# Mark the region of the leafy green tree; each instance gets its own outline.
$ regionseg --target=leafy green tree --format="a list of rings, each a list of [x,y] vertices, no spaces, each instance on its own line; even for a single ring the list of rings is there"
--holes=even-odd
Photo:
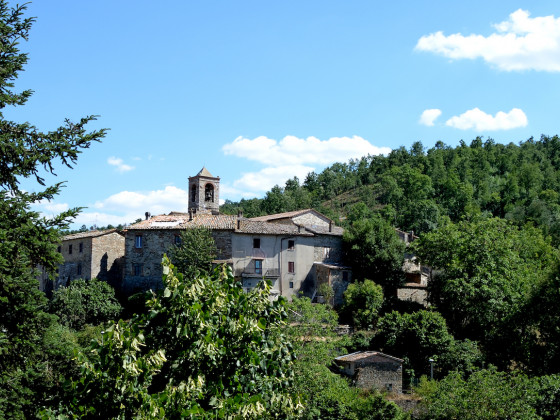
[[[383,292],[382,287],[367,279],[362,282],[356,282],[348,285],[347,289],[344,293],[344,303],[341,309],[342,313],[346,314],[352,321],[354,328],[362,330],[364,329],[369,330],[375,328],[383,302]]]
[[[439,359],[450,351],[454,341],[453,337],[449,332],[444,318],[437,312],[422,310],[409,314],[402,314],[394,311],[385,315],[379,320],[377,331],[371,345],[375,348],[397,357],[403,358],[407,369],[413,369],[416,374],[428,373],[430,369],[429,358]],[[438,363],[436,367],[436,374],[442,371],[446,373],[445,367]]]
[[[377,214],[368,219],[357,220],[345,231],[343,239],[347,261],[351,264],[355,279],[370,279],[383,287],[386,298],[396,296],[396,289],[405,282],[402,267],[404,260],[405,244],[400,241],[394,228]]]
[[[287,392],[293,378],[291,347],[282,332],[286,327],[285,301],[281,298],[271,303],[269,296],[270,288],[266,283],[247,294],[226,266],[219,268],[209,275],[200,275],[195,278],[183,277],[164,256],[163,267],[165,289],[148,302],[149,313],[138,315],[129,322],[120,321],[104,332],[101,342],[94,343],[91,355],[80,354],[84,373],[74,384],[66,409],[60,410],[70,415],[83,415],[90,418],[176,418],[193,416],[203,418],[248,418],[287,417],[297,414],[300,408],[297,398]]]
[[[41,174],[54,174],[55,161],[59,160],[62,165],[70,167],[75,164],[79,153],[104,136],[104,130],[87,133],[84,126],[95,117],[86,117],[76,123],[67,120],[62,127],[50,132],[42,132],[30,124],[6,120],[1,110],[6,106],[23,106],[32,94],[32,90],[14,91],[14,82],[27,62],[27,55],[19,50],[19,43],[26,40],[34,19],[23,17],[26,5],[10,8],[4,0],[0,0],[0,26],[2,35],[0,39],[0,192],[0,415],[8,418],[34,417],[37,407],[47,403],[47,399],[56,394],[59,378],[53,378],[49,359],[52,350],[45,347],[46,333],[55,325],[55,317],[45,312],[47,300],[38,289],[36,266],[40,265],[48,271],[53,271],[60,261],[60,255],[56,252],[60,229],[67,228],[69,220],[78,213],[78,209],[71,209],[51,219],[46,219],[29,209],[32,204],[41,200],[52,200],[62,185],[46,186]],[[24,178],[34,178],[44,190],[33,193],[26,192],[19,188],[19,181]]]
[[[61,323],[62,324],[77,330],[82,329],[86,324],[97,325],[112,320],[117,319],[122,310],[122,308],[115,296],[115,291],[110,285],[105,282],[94,279],[88,280],[79,279],[71,282],[68,287],[63,287],[55,291],[49,303],[49,311],[58,316]]]
[[[197,274],[206,275],[212,270],[212,261],[215,259],[217,251],[211,230],[201,227],[182,230],[180,237],[180,243],[174,246],[170,251],[170,259],[177,268],[179,272],[190,278],[194,278]]]
[[[506,363],[510,360],[522,360],[525,356],[523,348],[528,332],[520,317],[535,288],[544,281],[550,268],[557,258],[555,251],[539,230],[528,226],[520,229],[502,219],[493,218],[462,222],[448,225],[421,237],[417,246],[417,254],[423,262],[437,270],[428,286],[429,300],[444,316],[454,334],[459,337],[480,340],[489,354],[495,356],[492,363]],[[507,355],[507,350],[513,354]]]
[[[499,372],[494,368],[486,370],[481,370],[474,373],[465,380],[458,372],[451,373],[438,383],[433,383],[429,386],[420,386],[419,392],[423,398],[423,404],[425,411],[423,418],[430,419],[455,419],[459,418],[468,420],[503,419],[521,419],[526,420],[543,418],[538,413],[536,407],[540,399],[536,388],[530,379],[521,374],[510,374],[503,372]]]

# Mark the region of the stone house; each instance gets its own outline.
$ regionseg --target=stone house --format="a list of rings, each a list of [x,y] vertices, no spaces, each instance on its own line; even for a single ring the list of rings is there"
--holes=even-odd
[[[46,273],[40,273],[40,290],[47,291],[68,285],[70,281],[81,278],[88,280],[94,278],[116,285],[120,283],[122,278],[122,264],[124,259],[125,245],[125,234],[114,229],[100,231],[89,231],[63,236],[57,251],[63,255],[64,262],[58,266],[54,279],[50,279]]]
[[[253,289],[264,277],[272,283],[272,295],[289,297],[300,292],[312,296],[318,286],[317,275],[319,264],[328,264],[334,274],[338,269],[341,285],[343,280],[350,281],[350,269],[341,265],[342,254],[341,250],[343,229],[334,225],[333,221],[315,210],[309,209],[254,218],[246,218],[241,214],[236,216],[219,214],[215,205],[219,190],[219,177],[214,177],[204,168],[195,176],[189,178],[189,206],[188,213],[172,212],[166,215],[151,216],[147,215],[146,219],[129,227],[126,234],[125,249],[125,271],[122,288],[126,294],[162,287],[162,274],[161,261],[163,254],[180,241],[181,230],[199,227],[210,229],[218,251],[216,262],[231,264],[235,277],[241,281],[246,290]]]
[[[364,389],[379,389],[377,390],[402,394],[402,370],[403,360],[377,351],[361,351],[334,358],[336,364],[341,367],[344,374],[352,378],[354,386]]]

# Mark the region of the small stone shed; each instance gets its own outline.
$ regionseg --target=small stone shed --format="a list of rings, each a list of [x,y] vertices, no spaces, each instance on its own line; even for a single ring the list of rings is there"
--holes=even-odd
[[[403,360],[377,351],[360,351],[335,358],[335,363],[342,368],[344,373],[352,378],[355,386],[364,389],[376,389],[396,393],[402,393],[402,368]]]

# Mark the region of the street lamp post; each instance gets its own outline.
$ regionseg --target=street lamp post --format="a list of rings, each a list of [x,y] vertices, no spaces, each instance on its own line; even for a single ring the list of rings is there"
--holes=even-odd
[[[431,376],[431,380],[433,380],[433,366],[435,361],[433,360],[435,359],[430,358],[429,360],[431,369],[430,370]]]

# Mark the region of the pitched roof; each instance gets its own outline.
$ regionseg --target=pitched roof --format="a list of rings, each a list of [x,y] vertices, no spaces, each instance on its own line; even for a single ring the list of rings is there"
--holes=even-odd
[[[62,241],[79,239],[96,237],[112,233],[114,232],[118,232],[117,229],[110,229],[101,231],[97,230],[84,232],[81,232],[73,234],[66,235],[62,237]]]
[[[269,221],[279,219],[290,218],[311,212],[317,213],[322,215],[320,216],[327,217],[320,213],[315,210],[311,209],[302,209],[304,210],[299,210],[288,212],[274,214],[256,217],[251,218],[251,220],[262,221]]]
[[[260,221],[256,221],[252,219],[240,219],[239,228],[235,231],[241,233],[256,234],[286,235],[315,236],[305,228],[300,228],[296,225],[292,225],[276,223],[272,223]]]
[[[392,356],[376,351],[360,351],[341,356],[335,358],[335,361],[344,362],[350,362],[363,360],[365,359],[379,357],[391,360],[391,361],[399,363],[403,363],[403,359],[400,359],[396,357]]]
[[[200,214],[194,215],[193,219],[189,221],[189,214],[184,214],[172,213],[169,215],[162,215],[154,216],[147,220],[142,221],[133,225],[129,226],[128,230],[143,230],[172,229],[184,229],[198,227],[205,227],[209,229],[224,230],[235,230],[237,216],[227,215],[220,215]]]
[[[239,233],[270,235],[313,236],[317,234],[334,235],[341,236],[343,232],[343,228],[334,227],[331,233],[327,227],[318,227],[300,226],[293,224],[274,223],[274,221],[270,221],[255,220],[259,218],[246,219],[231,215],[194,214],[191,221],[189,215],[185,213],[172,212],[167,215],[158,215],[129,226],[127,230],[157,230],[162,229],[179,230],[197,227],[204,227],[213,230],[227,230]],[[304,212],[300,210],[297,214]]]
[[[199,172],[197,175],[198,176],[202,176],[207,177],[214,178],[214,177],[204,166]]]

